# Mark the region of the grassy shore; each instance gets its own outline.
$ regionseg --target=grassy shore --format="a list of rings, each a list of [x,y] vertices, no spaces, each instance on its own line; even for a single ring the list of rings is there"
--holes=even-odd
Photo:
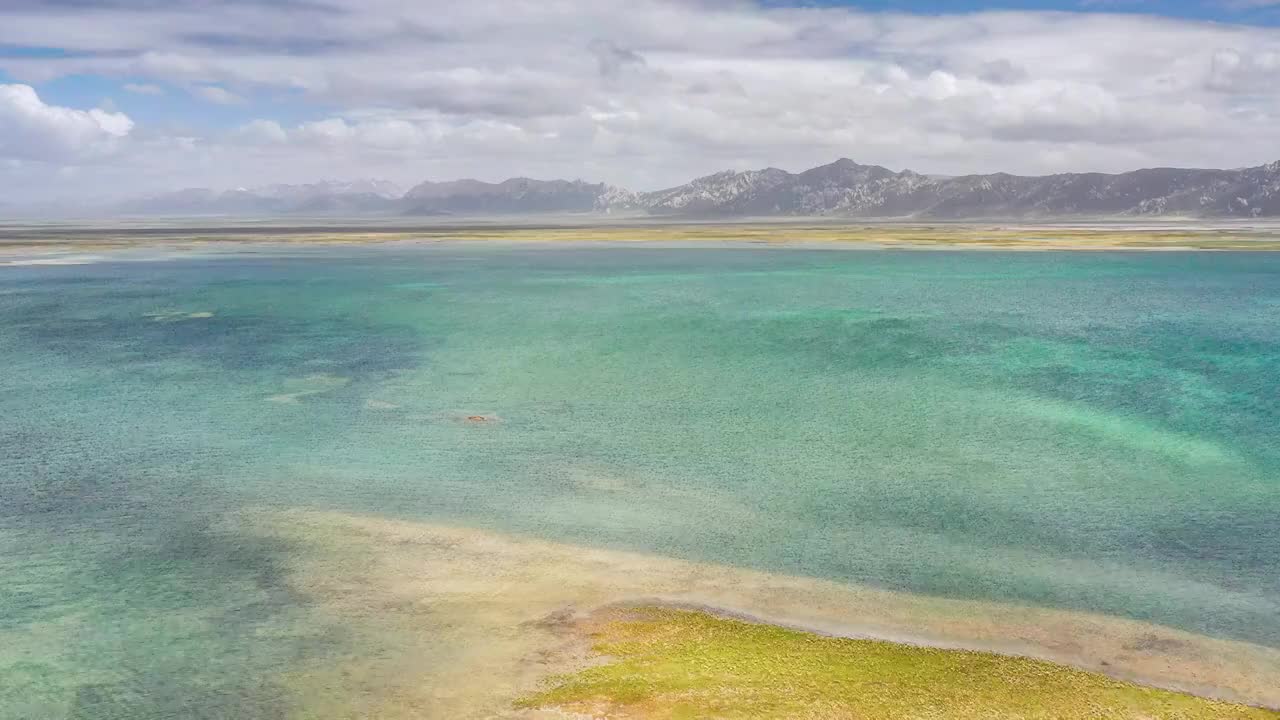
[[[283,576],[308,610],[302,630],[349,638],[351,646],[309,659],[278,680],[295,698],[297,720],[405,719],[431,717],[544,719],[565,717],[556,704],[586,707],[596,689],[678,686],[693,661],[703,657],[708,672],[755,667],[758,679],[784,665],[796,671],[788,682],[825,691],[837,680],[824,667],[863,646],[901,654],[899,663],[881,668],[887,674],[909,669],[915,658],[972,658],[1023,669],[1054,668],[1060,678],[1084,678],[1107,685],[1102,674],[1247,703],[1280,706],[1274,678],[1280,677],[1280,650],[1210,638],[1132,620],[1060,610],[928,597],[635,553],[512,536],[490,531],[338,513],[290,511],[248,513],[228,522],[226,532],[290,548]],[[775,625],[745,625],[704,615],[663,611],[635,617],[623,609],[636,605],[725,608]],[[801,663],[777,652],[783,648],[836,648]],[[572,675],[601,662],[593,646],[623,663]],[[548,676],[570,677],[558,690],[546,685]],[[1148,718],[1199,718],[1213,715],[1149,715]],[[1012,655],[1039,657],[1043,662],[1009,660]],[[824,635],[793,632],[782,627],[804,628]],[[791,717],[841,717],[820,712]],[[617,705],[618,717],[628,717],[625,702]],[[1279,718],[1242,710],[1244,717]],[[518,698],[527,698],[524,709],[512,707]],[[898,680],[915,683],[913,670]],[[1236,707],[1192,702],[1194,707]],[[1159,697],[1190,697],[1168,692]]]
[[[628,224],[500,225],[491,223],[403,226],[374,223],[360,226],[211,225],[85,228],[50,226],[0,228],[0,252],[95,252],[136,248],[188,249],[217,245],[272,243],[302,244],[460,241],[517,243],[614,242],[821,244],[878,247],[1056,250],[1280,250],[1280,232],[1271,227],[1149,226],[1104,225],[1090,226],[1052,226],[977,224],[848,224],[828,222],[718,223],[650,223]]]
[[[819,718],[1080,719],[1276,720],[1280,713],[1140,686],[1049,662],[992,653],[928,648],[887,642],[829,637],[686,610],[653,607],[606,611],[591,627],[595,651],[613,661],[556,679],[548,688],[519,702],[520,707],[581,713],[587,717],[630,718]]]

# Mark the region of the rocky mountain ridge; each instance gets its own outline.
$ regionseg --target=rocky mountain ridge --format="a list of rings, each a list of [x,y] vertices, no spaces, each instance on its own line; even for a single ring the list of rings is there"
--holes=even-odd
[[[1206,217],[1280,217],[1280,162],[1238,170],[1215,170],[1154,168],[1119,174],[1071,173],[1046,176],[1017,176],[1003,173],[934,178],[907,170],[895,172],[879,166],[867,166],[845,159],[795,174],[774,168],[755,171],[715,173],[678,187],[602,202],[602,211],[634,211],[663,215],[741,216],[828,216],[941,219],[1177,216]]]
[[[395,216],[566,213],[722,218],[788,216],[819,216],[900,219],[1012,219],[1162,217],[1248,218],[1280,216],[1280,162],[1233,170],[1155,168],[1117,174],[1069,173],[1044,176],[1019,176],[1002,173],[948,177],[899,171],[844,159],[796,173],[776,168],[717,172],[675,187],[649,192],[636,192],[598,182],[518,178],[492,183],[469,179],[443,182],[424,182],[402,193],[394,184],[377,180],[268,186],[224,191],[189,189],[114,205],[111,212],[123,215],[388,215]]]

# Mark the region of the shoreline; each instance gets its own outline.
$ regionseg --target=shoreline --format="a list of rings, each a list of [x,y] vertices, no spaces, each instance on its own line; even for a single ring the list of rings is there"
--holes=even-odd
[[[1254,226],[1249,227],[1117,225],[924,224],[810,223],[680,223],[569,225],[499,225],[469,224],[410,227],[390,227],[373,224],[361,227],[272,226],[248,225],[169,227],[48,227],[0,228],[0,265],[75,264],[75,255],[113,254],[122,251],[150,251],[176,254],[197,251],[343,246],[470,244],[525,246],[558,245],[584,246],[643,245],[682,247],[723,246],[863,249],[1110,252],[1115,251],[1197,251],[1254,252],[1280,251],[1280,227]],[[73,256],[59,264],[58,255]]]
[[[1134,718],[1280,720],[1278,711],[1139,685],[1096,673],[1038,659],[976,650],[951,650],[889,641],[824,635],[709,610],[637,605],[600,608],[577,624],[579,634],[590,639],[595,664],[549,679],[536,693],[518,700],[518,707],[599,717],[674,718],[708,710],[727,717],[952,717],[973,720],[1032,717],[1075,718],[1087,706],[1089,717],[1130,720]]]
[[[417,692],[434,699],[446,687],[453,717],[489,717],[468,713],[479,707],[490,713],[529,691],[546,677],[580,668],[584,660],[582,644],[567,641],[557,626],[611,606],[660,606],[689,608],[832,637],[878,640],[930,648],[980,651],[1043,660],[1151,687],[1267,709],[1280,709],[1280,649],[1209,637],[1127,619],[1071,611],[938,598],[628,552],[571,545],[493,532],[361,515],[305,510],[256,512],[240,520],[248,531],[284,540],[300,550],[299,560],[290,570],[291,584],[336,624],[364,628],[362,635],[400,638],[373,652],[389,658],[461,653],[434,681],[398,676],[404,668],[387,665],[369,673],[394,686],[391,697]],[[303,688],[349,676],[350,670],[326,668]],[[475,675],[501,676],[504,682],[475,686]],[[420,683],[418,690],[405,690],[405,683]],[[369,608],[383,608],[375,618]]]
[[[1237,695],[1229,689],[1168,683],[1136,674],[1130,674],[1108,667],[1088,667],[1066,662],[1036,650],[1034,646],[1014,642],[974,643],[950,641],[921,634],[879,632],[870,626],[861,631],[854,629],[857,625],[834,629],[826,625],[796,622],[783,618],[760,615],[733,607],[719,606],[658,597],[617,603],[601,607],[596,610],[653,608],[688,611],[725,619],[785,629],[826,638],[873,641],[920,649],[988,653],[1004,657],[1045,661],[1069,668],[1093,672],[1111,679],[1153,689],[1170,691],[1205,699],[1239,704],[1259,709],[1280,712],[1280,704],[1256,703]]]

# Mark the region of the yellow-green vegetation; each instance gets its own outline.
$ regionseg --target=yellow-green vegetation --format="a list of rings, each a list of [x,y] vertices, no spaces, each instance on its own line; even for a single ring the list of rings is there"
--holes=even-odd
[[[1146,720],[1278,720],[1280,713],[1140,686],[1048,662],[984,652],[934,649],[879,641],[834,638],[686,610],[647,608],[613,611],[590,625],[595,650],[611,661],[552,681],[552,686],[519,702],[524,709],[554,708],[612,718],[792,718],[905,719]]]
[[[0,251],[94,252],[144,247],[178,250],[225,244],[265,243],[300,244],[465,241],[520,243],[590,242],[640,242],[699,243],[742,242],[775,245],[816,243],[876,247],[1056,250],[1119,250],[1185,249],[1208,250],[1280,250],[1280,229],[1270,226],[1217,227],[1191,224],[1147,227],[1118,224],[1078,225],[1051,225],[937,224],[816,222],[779,220],[771,222],[736,222],[708,223],[640,221],[535,225],[486,223],[393,225],[375,221],[359,226],[293,226],[250,223],[215,226],[124,228],[66,228],[55,226],[10,229],[0,234]]]

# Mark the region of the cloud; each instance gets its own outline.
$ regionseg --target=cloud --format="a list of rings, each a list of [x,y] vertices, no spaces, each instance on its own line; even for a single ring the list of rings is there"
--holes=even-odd
[[[610,41],[597,39],[591,42],[587,48],[595,55],[600,75],[607,77],[615,77],[629,66],[644,66],[646,63],[643,57],[634,51],[621,47]]]
[[[739,0],[563,0],[536,3],[505,0],[300,0],[285,4],[263,0],[137,2],[90,0],[15,0],[0,7],[0,45],[63,48],[62,55],[0,57],[0,71],[32,84],[67,75],[103,76],[141,88],[177,87],[192,119],[209,110],[203,103],[238,104],[237,113],[260,120],[219,131],[142,127],[114,146],[113,169],[80,173],[85,186],[229,184],[382,174],[409,185],[425,177],[583,176],[645,189],[727,167],[803,167],[841,157],[928,172],[1122,170],[1144,165],[1242,166],[1280,157],[1280,40],[1274,29],[1113,13],[991,12],[944,15],[864,12],[851,7],[781,7]],[[28,178],[4,189],[23,191],[39,181]]]
[[[93,109],[87,111],[45,104],[31,86],[18,84],[0,85],[0,157],[11,159],[73,163],[104,155],[115,149],[119,141],[133,130],[133,121],[122,113]]]
[[[1268,50],[1260,52],[1249,52],[1231,48],[1224,48],[1214,52],[1211,58],[1208,76],[1206,81],[1207,87],[1215,91],[1227,93],[1274,93],[1277,80],[1280,76],[1280,50]]]
[[[151,84],[126,83],[123,87],[125,91],[133,94],[155,96],[164,95],[164,90],[157,85]]]
[[[210,85],[208,86],[198,86],[192,90],[193,94],[211,103],[222,105],[233,105],[242,104],[245,102],[243,98],[219,86]]]
[[[256,119],[240,127],[234,135],[236,138],[244,140],[250,143],[282,143],[288,141],[288,135],[281,125],[276,121],[261,119]]]

